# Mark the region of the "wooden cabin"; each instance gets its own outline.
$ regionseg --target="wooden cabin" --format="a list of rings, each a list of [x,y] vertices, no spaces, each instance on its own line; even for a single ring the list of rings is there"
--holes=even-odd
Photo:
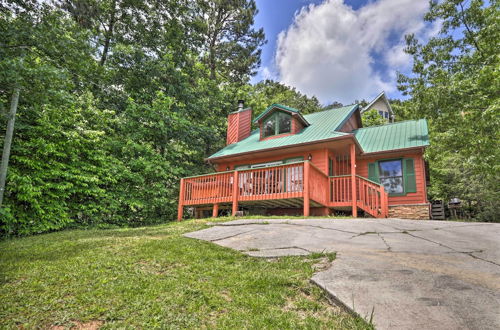
[[[350,214],[354,217],[363,215],[378,218],[393,217],[415,219],[429,219],[429,203],[427,199],[425,163],[423,157],[425,147],[430,144],[426,119],[397,122],[379,126],[362,128],[359,105],[351,105],[306,115],[302,115],[299,110],[274,103],[252,121],[252,110],[241,106],[237,112],[229,113],[226,146],[206,159],[218,172],[181,179],[178,212],[178,219],[182,220],[185,207],[194,207],[198,210],[211,210],[214,217],[224,210],[234,215],[244,212],[250,214],[324,216],[341,212]],[[252,130],[252,122],[257,129]]]

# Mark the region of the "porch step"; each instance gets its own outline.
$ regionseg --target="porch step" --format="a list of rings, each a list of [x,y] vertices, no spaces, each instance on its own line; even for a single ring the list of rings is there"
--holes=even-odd
[[[437,220],[445,220],[446,216],[445,215],[444,203],[440,200],[435,200],[437,201],[433,201],[431,205],[431,215],[432,219]]]

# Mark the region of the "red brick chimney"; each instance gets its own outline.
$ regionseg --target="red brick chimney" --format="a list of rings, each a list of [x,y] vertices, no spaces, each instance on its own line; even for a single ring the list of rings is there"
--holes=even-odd
[[[251,127],[252,111],[250,108],[244,109],[244,101],[239,99],[238,104],[238,110],[229,114],[228,118],[227,137],[226,141],[227,145],[235,143],[240,141],[244,139],[250,135],[251,131]]]

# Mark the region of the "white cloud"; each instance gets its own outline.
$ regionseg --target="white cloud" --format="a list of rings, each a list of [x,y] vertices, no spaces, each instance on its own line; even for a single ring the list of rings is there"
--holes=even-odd
[[[357,10],[352,9],[341,0],[328,0],[321,4],[304,6],[295,16],[294,22],[289,28],[278,35],[277,50],[275,60],[281,82],[295,87],[303,93],[316,96],[323,102],[337,101],[348,103],[356,99],[373,97],[382,90],[390,92],[395,90],[395,71],[407,69],[411,58],[404,52],[404,35],[408,33],[422,34],[429,29],[424,23],[423,15],[428,9],[428,0],[381,0],[369,3]],[[387,68],[385,72],[380,72],[380,68]],[[375,63],[376,57],[380,63]]]
[[[411,60],[411,56],[408,54],[404,52],[405,45],[404,44],[400,44],[388,49],[389,50],[385,53],[385,57],[384,59],[386,64],[391,67],[394,68],[398,68],[405,67]]]
[[[276,80],[277,78],[277,77],[276,73],[272,72],[271,69],[268,68],[270,67],[264,66],[260,72],[262,79],[265,80],[269,79],[270,80]]]

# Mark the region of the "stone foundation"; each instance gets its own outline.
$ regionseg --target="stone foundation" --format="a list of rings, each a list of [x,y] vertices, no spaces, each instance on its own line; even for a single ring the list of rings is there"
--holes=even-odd
[[[395,205],[389,206],[389,215],[388,213],[389,218],[411,219],[420,220],[429,220],[430,218],[429,214],[430,210],[430,204],[407,204],[405,205]]]

